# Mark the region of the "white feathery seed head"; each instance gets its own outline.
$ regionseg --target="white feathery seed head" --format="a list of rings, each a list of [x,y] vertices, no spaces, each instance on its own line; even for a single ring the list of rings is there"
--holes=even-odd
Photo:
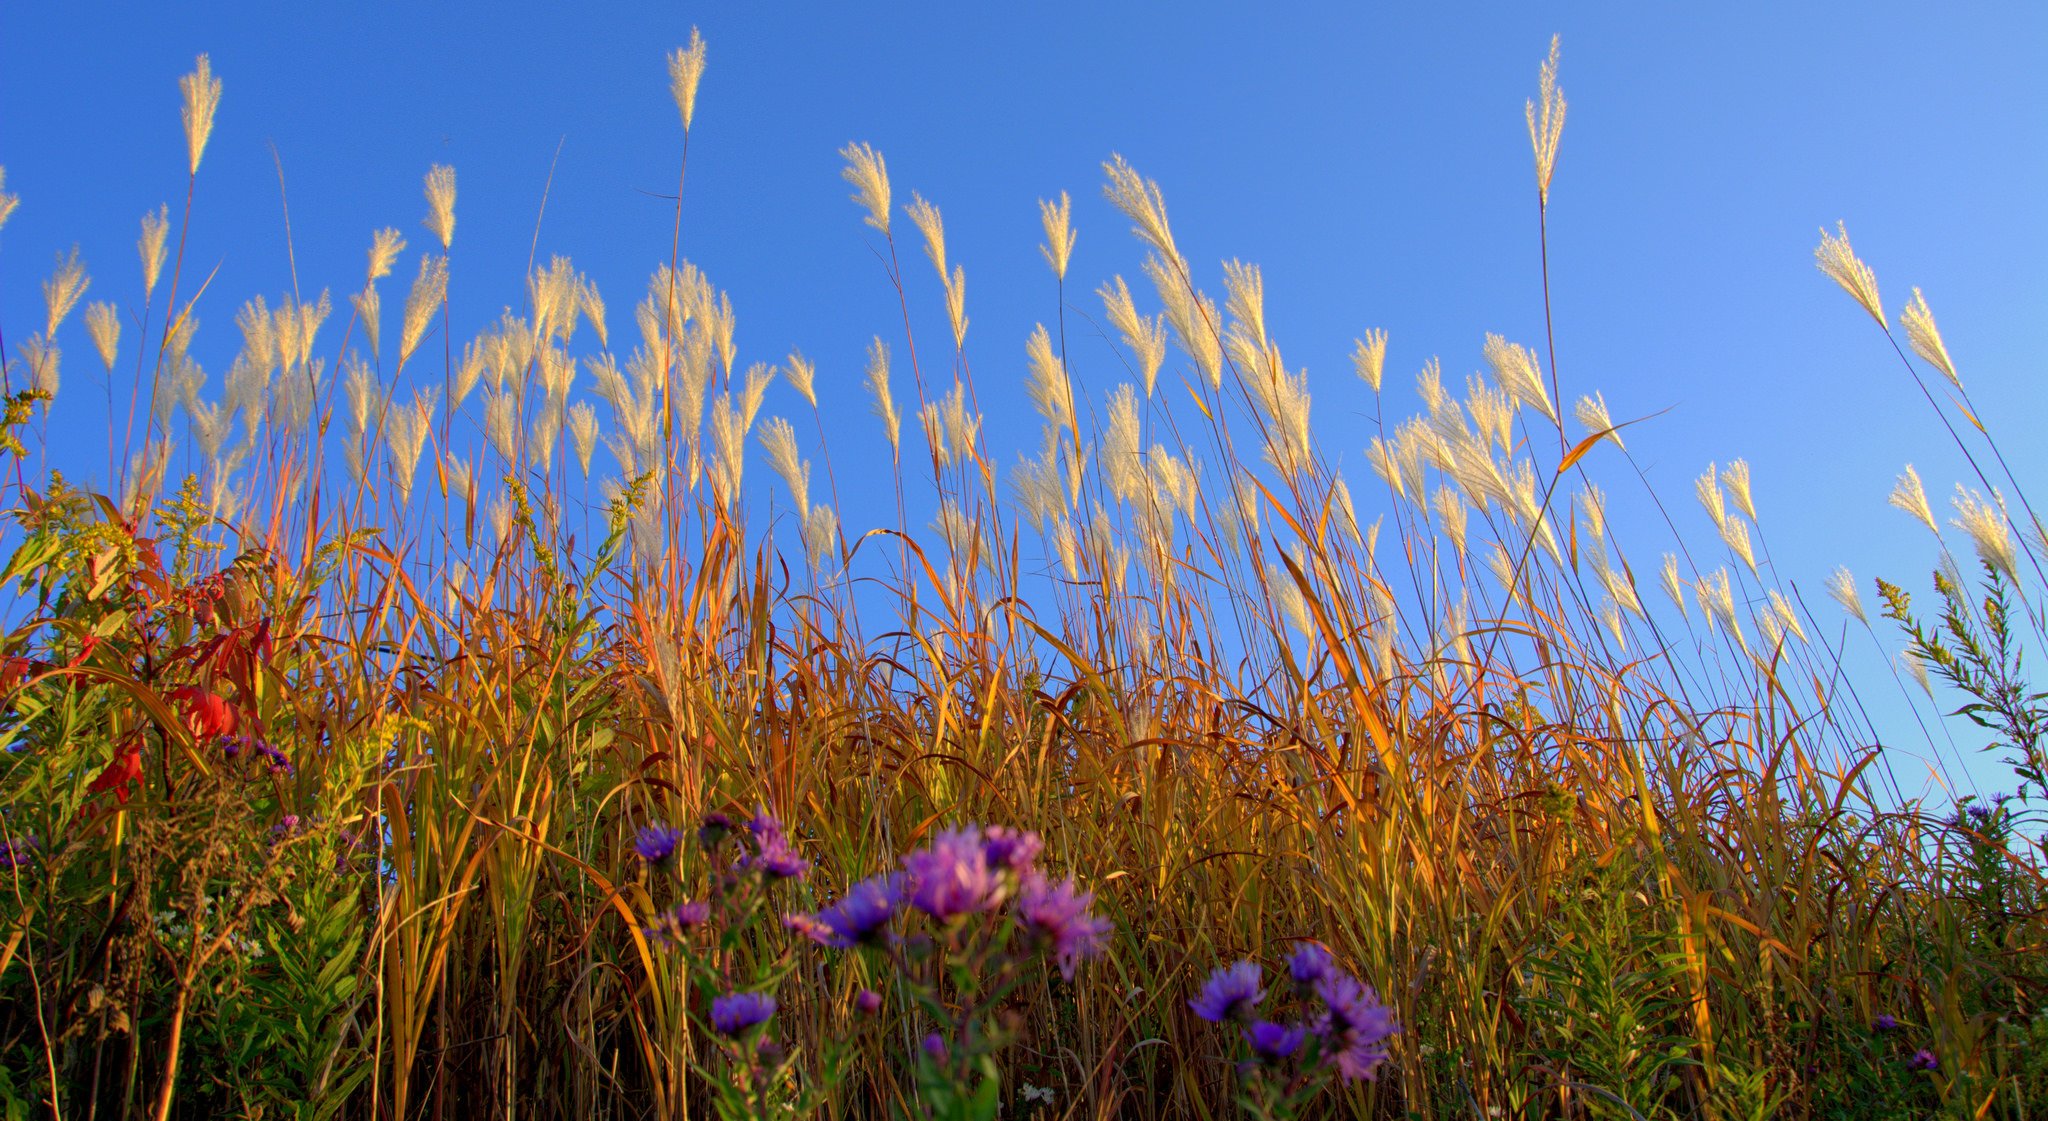
[[[888,236],[890,229],[891,191],[883,157],[866,143],[849,143],[838,152],[847,161],[841,176],[856,189],[852,199],[867,211],[866,223]]]
[[[1483,350],[1484,357],[1493,370],[1500,385],[1518,402],[1536,409],[1555,422],[1557,415],[1544,386],[1541,371],[1534,351],[1518,344],[1510,343],[1497,334],[1488,333]]]
[[[1042,324],[1037,324],[1027,342],[1027,356],[1030,370],[1027,387],[1034,404],[1047,422],[1063,430],[1073,430],[1076,423],[1071,385],[1064,367],[1054,350],[1049,334]]]
[[[1867,625],[1869,620],[1856,582],[1850,570],[1844,566],[1837,566],[1827,579],[1825,584],[1827,592],[1842,607],[1844,611],[1859,622]]]
[[[215,116],[221,97],[222,83],[212,74],[209,55],[201,53],[197,58],[194,71],[179,80],[182,97],[181,115],[188,147],[189,173],[195,175],[212,130]]]
[[[1745,459],[1735,459],[1722,472],[1722,481],[1729,497],[1733,499],[1737,508],[1753,521],[1758,518],[1751,491],[1751,476],[1750,467]]]
[[[817,408],[817,399],[815,393],[815,365],[798,351],[792,351],[785,363],[785,375],[788,381],[813,408]]]
[[[686,132],[691,128],[698,88],[706,66],[706,44],[698,29],[693,26],[688,46],[670,51],[667,60],[672,94]]]
[[[873,397],[873,412],[883,422],[892,450],[892,455],[900,456],[900,439],[901,417],[894,403],[890,385],[890,360],[888,346],[878,337],[874,337],[869,347],[865,383]]]
[[[1156,183],[1141,177],[1119,153],[1103,165],[1108,181],[1104,189],[1105,197],[1134,223],[1134,232],[1168,262],[1177,266],[1182,261],[1173,240],[1162,195]]]
[[[588,479],[599,426],[595,409],[588,402],[578,402],[567,407],[565,415],[565,423],[571,439],[572,449],[583,477]]]
[[[1723,492],[1720,485],[1717,465],[1710,462],[1706,471],[1695,480],[1696,495],[1718,531],[1724,532],[1728,519]]]
[[[793,427],[785,418],[771,417],[763,424],[758,440],[767,454],[771,469],[779,476],[791,493],[792,500],[801,518],[809,518],[809,464],[800,459]]]
[[[451,166],[437,164],[432,166],[425,180],[424,192],[430,207],[429,216],[422,222],[440,240],[445,253],[451,246],[455,224],[454,209],[456,193],[455,171]]]
[[[1076,236],[1071,220],[1071,199],[1063,190],[1057,203],[1046,200],[1038,200],[1045,240],[1041,247],[1042,254],[1058,280],[1064,282]]]
[[[1548,55],[1539,72],[1539,91],[1537,99],[1525,103],[1525,114],[1533,149],[1540,204],[1546,205],[1566,112],[1566,101],[1557,83],[1560,53],[1560,38],[1554,34]]]
[[[917,192],[913,190],[912,203],[903,209],[923,236],[925,253],[944,283],[948,275],[943,224],[940,212]]]
[[[85,313],[85,320],[90,338],[100,358],[111,375],[117,355],[121,326],[117,310],[113,304],[108,302],[98,302],[89,306]]]
[[[45,337],[53,340],[60,325],[74,309],[90,283],[85,267],[79,259],[78,249],[74,247],[66,257],[60,258],[55,272],[41,284],[46,311]]]
[[[1820,243],[1815,252],[1816,262],[1821,271],[1851,295],[1881,327],[1889,327],[1881,304],[1877,282],[1873,271],[1853,252],[1844,224],[1838,223],[1837,233],[1831,234],[1822,229]]]
[[[1593,395],[1581,397],[1576,404],[1574,412],[1576,418],[1589,434],[1603,433],[1619,447],[1625,447],[1619,432],[1615,431],[1603,394],[1596,391]]]
[[[448,280],[448,261],[444,256],[423,256],[421,266],[404,308],[400,344],[400,365],[405,364],[416,350],[435,314],[445,300]]]
[[[1678,560],[1675,554],[1664,553],[1660,569],[1660,585],[1667,596],[1678,608],[1682,617],[1688,617],[1688,605],[1679,573]]]
[[[2017,554],[2002,496],[1995,489],[1989,502],[1980,494],[1958,485],[1952,504],[1958,516],[1950,523],[1969,535],[1979,559],[1999,571],[2014,584],[2018,583]]]
[[[1158,372],[1164,360],[1166,348],[1166,325],[1163,317],[1156,319],[1140,315],[1128,287],[1119,275],[1097,290],[1111,324],[1117,328],[1127,345],[1137,357],[1147,398],[1153,394]]]
[[[141,220],[142,233],[137,242],[137,249],[143,272],[145,299],[149,297],[158,281],[167,257],[168,211],[166,206],[160,206],[158,212],[145,214]]]
[[[1388,337],[1384,329],[1375,328],[1367,331],[1363,337],[1356,340],[1352,358],[1355,372],[1376,394],[1381,390]]]
[[[1889,504],[1913,517],[1939,537],[1940,530],[1933,516],[1920,476],[1911,464],[1907,464],[1903,473],[1897,477],[1894,487],[1888,497]]]
[[[1962,384],[1931,312],[1920,289],[1915,286],[1911,299],[1902,311],[1900,319],[1912,349],[1925,361],[1940,371],[1958,391],[1962,390]]]

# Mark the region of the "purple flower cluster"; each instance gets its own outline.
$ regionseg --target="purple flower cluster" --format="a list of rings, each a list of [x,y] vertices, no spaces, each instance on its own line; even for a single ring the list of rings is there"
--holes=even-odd
[[[270,773],[288,777],[295,774],[295,767],[284,753],[266,740],[248,735],[223,735],[217,740],[221,750],[227,761],[233,762],[247,756],[262,763]]]
[[[853,885],[838,902],[813,915],[794,914],[784,917],[785,925],[825,946],[843,949],[886,940],[889,924],[905,898],[905,876],[899,872],[869,878]]]
[[[754,843],[754,851],[740,859],[737,866],[741,872],[760,872],[772,879],[792,879],[801,877],[809,870],[809,863],[797,853],[780,821],[764,809],[746,824],[746,828]]]
[[[913,883],[909,898],[911,905],[940,921],[947,922],[967,914],[995,910],[1002,904],[1007,886],[1000,866],[992,865],[982,830],[967,828],[941,832],[929,847],[904,857],[903,864]]]
[[[1907,1069],[1919,1071],[1936,1071],[1940,1069],[1939,1059],[1931,1049],[1921,1048],[1906,1060]]]
[[[1315,1042],[1314,1055],[1347,1082],[1371,1078],[1388,1056],[1388,1040],[1399,1031],[1391,1009],[1381,1003],[1374,991],[1337,966],[1326,948],[1308,943],[1288,958],[1287,969],[1299,992],[1320,1004],[1320,1010],[1302,1023],[1289,1025],[1254,1017],[1266,995],[1261,968],[1249,959],[1216,969],[1188,1005],[1197,1016],[1212,1023],[1241,1023],[1243,1038],[1260,1064],[1274,1065],[1297,1054],[1310,1039]]]
[[[1024,874],[1016,906],[1017,917],[1025,929],[1044,945],[1052,949],[1062,978],[1071,982],[1078,960],[1101,953],[1107,935],[1114,929],[1111,923],[1092,914],[1093,893],[1079,892],[1071,878],[1056,885],[1034,870]]]
[[[11,870],[25,868],[34,858],[39,843],[33,835],[27,835],[19,838],[0,840],[0,869]]]
[[[683,832],[665,824],[658,823],[642,828],[636,836],[634,843],[635,850],[642,860],[652,866],[665,868],[671,865],[677,857],[679,848],[684,836]]]
[[[701,900],[686,900],[658,914],[650,924],[642,929],[642,933],[652,941],[666,945],[680,940],[690,931],[709,921],[711,911],[709,903]]]
[[[812,915],[787,915],[785,925],[823,945],[840,949],[887,942],[891,920],[905,907],[914,908],[945,924],[972,914],[995,912],[1014,899],[1014,917],[1036,946],[1051,950],[1063,978],[1071,980],[1078,961],[1100,953],[1113,926],[1092,913],[1093,893],[1081,892],[1071,878],[1055,884],[1034,866],[1044,846],[1037,834],[1001,827],[953,829],[939,833],[929,846],[903,857],[903,870],[857,882],[838,902]]]
[[[736,1037],[765,1022],[777,1012],[778,1004],[774,997],[765,993],[753,992],[738,992],[713,999],[710,1012],[711,1023],[715,1031],[729,1037]]]

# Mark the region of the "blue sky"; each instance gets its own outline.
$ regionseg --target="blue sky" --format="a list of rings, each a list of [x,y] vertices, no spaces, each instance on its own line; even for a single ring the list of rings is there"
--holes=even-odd
[[[2026,479],[2048,464],[2024,437],[2042,418],[2041,358],[2048,344],[2048,9],[2036,4],[1319,6],[1273,11],[1212,5],[889,5],[621,4],[107,5],[12,5],[0,19],[0,162],[23,205],[0,237],[0,326],[10,350],[42,323],[37,285],[58,253],[77,243],[95,278],[88,300],[136,296],[136,219],[183,193],[176,79],[206,50],[226,87],[193,218],[193,261],[218,270],[195,349],[217,378],[237,347],[232,311],[246,296],[290,288],[272,142],[284,164],[301,286],[353,290],[372,229],[391,224],[423,250],[421,175],[436,162],[459,172],[452,308],[459,340],[516,302],[543,188],[555,166],[538,252],[568,254],[606,293],[618,331],[667,245],[679,131],[662,61],[698,25],[710,44],[686,193],[684,252],[733,295],[742,361],[777,361],[794,346],[817,360],[843,486],[885,462],[859,383],[864,345],[901,325],[835,154],[849,140],[869,141],[887,156],[899,203],[915,188],[944,211],[950,255],[967,270],[970,354],[1000,459],[1011,463],[1033,436],[1022,386],[1024,336],[1058,310],[1040,255],[1036,200],[1070,191],[1078,230],[1069,299],[1091,314],[1099,281],[1137,274],[1142,253],[1100,195],[1100,161],[1119,151],[1163,188],[1181,246],[1215,288],[1217,262],[1235,256],[1264,266],[1271,332],[1310,375],[1325,449],[1361,479],[1370,401],[1344,357],[1365,328],[1389,330],[1389,408],[1413,410],[1411,375],[1436,354],[1454,381],[1478,367],[1483,333],[1542,339],[1534,195],[1522,110],[1552,32],[1562,33],[1569,116],[1552,197],[1551,241],[1559,372],[1567,399],[1599,388],[1618,418],[1670,411],[1630,432],[1629,443],[1690,534],[1712,536],[1689,486],[1708,461],[1749,458],[1771,557],[1814,603],[1833,564],[1924,588],[1932,542],[1883,500],[1902,463],[1917,463],[1938,503],[1962,469],[1871,323],[1812,266],[1817,230],[1843,219],[1894,312],[1915,284],[1925,290],[1963,374]],[[104,446],[96,362],[76,319],[65,330],[67,403],[54,434]],[[1108,346],[1070,317],[1078,382],[1096,401],[1124,373]],[[945,334],[935,278],[907,254],[920,336]],[[1865,694],[1887,729],[1911,736],[1888,675],[1864,657]],[[414,267],[410,254],[385,292],[389,318]],[[1612,475],[1618,521],[1640,506]],[[785,388],[767,411],[795,411]]]

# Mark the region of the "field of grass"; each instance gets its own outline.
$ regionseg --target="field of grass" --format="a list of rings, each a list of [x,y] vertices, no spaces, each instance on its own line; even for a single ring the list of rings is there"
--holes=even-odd
[[[868,430],[819,417],[808,361],[737,361],[731,303],[671,246],[627,317],[562,259],[502,284],[515,312],[470,340],[448,337],[456,179],[434,169],[425,233],[378,232],[354,296],[241,306],[242,352],[213,396],[187,346],[196,309],[231,305],[194,268],[176,206],[144,219],[140,284],[64,266],[45,284],[47,323],[7,326],[7,631],[0,672],[0,1118],[1234,1117],[1534,1118],[2035,1117],[2048,1113],[2048,960],[2036,819],[2043,706],[2026,688],[2017,652],[2042,638],[2040,528],[1964,393],[1924,301],[1892,315],[1843,234],[1823,238],[1818,263],[1870,315],[1978,473],[1956,514],[1981,574],[1942,552],[1933,614],[1888,584],[1871,607],[1843,572],[1832,605],[1806,604],[1774,582],[1743,462],[1710,469],[1697,485],[1720,539],[1607,523],[1605,488],[1643,487],[1628,429],[1597,396],[1564,399],[1546,343],[1486,339],[1488,373],[1459,386],[1425,368],[1412,418],[1377,331],[1357,341],[1355,382],[1325,378],[1317,399],[1364,401],[1374,474],[1342,479],[1309,433],[1310,388],[1267,335],[1259,270],[1183,258],[1160,189],[1118,157],[1103,172],[1143,256],[1143,282],[1068,275],[1068,202],[1044,204],[1045,256],[1068,306],[1098,310],[1123,344],[1123,370],[1069,368],[1064,317],[1027,342],[1041,451],[1005,466],[982,444],[961,271],[924,199],[900,207],[880,153],[849,144],[845,176],[906,311],[873,329]],[[1880,743],[1924,732],[1870,727],[1839,664],[1845,622],[1878,628],[2013,755],[2017,801],[1939,806],[1901,799]],[[51,416],[108,413],[107,474],[86,485],[46,469]],[[1552,53],[1528,111],[1541,227],[1565,114]],[[194,191],[220,91],[204,59],[182,87]],[[842,524],[838,486],[891,477],[894,524]],[[704,57],[697,43],[671,57],[683,163]],[[938,295],[951,333],[915,335],[909,306]],[[774,511],[740,501],[747,468],[778,479]],[[1941,532],[1915,475],[1894,501]],[[125,390],[103,403],[83,388],[94,360]]]

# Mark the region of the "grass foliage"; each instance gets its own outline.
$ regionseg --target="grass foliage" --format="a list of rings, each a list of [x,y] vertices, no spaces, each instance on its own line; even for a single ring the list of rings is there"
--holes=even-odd
[[[1743,464],[1700,483],[1718,541],[1608,524],[1603,490],[1644,484],[1597,395],[1566,409],[1554,354],[1491,337],[1462,397],[1431,362],[1415,418],[1394,416],[1383,333],[1359,340],[1355,394],[1375,421],[1371,477],[1343,480],[1310,435],[1308,386],[1268,336],[1257,268],[1229,262],[1219,303],[1175,246],[1161,190],[1115,159],[1105,192],[1132,222],[1154,313],[1117,277],[1100,291],[1127,367],[1075,369],[1063,342],[1089,285],[1065,273],[1074,232],[1064,197],[1043,212],[1060,302],[1026,347],[1043,443],[1007,469],[983,440],[965,315],[964,278],[929,202],[897,208],[880,154],[850,145],[847,177],[905,315],[872,346],[873,430],[834,425],[840,465],[894,484],[896,523],[843,530],[808,361],[738,362],[729,301],[669,246],[626,331],[566,260],[536,270],[507,293],[522,309],[466,343],[448,336],[447,287],[464,284],[452,170],[429,176],[429,244],[395,320],[378,295],[404,239],[380,232],[357,295],[242,307],[243,350],[214,392],[191,349],[195,308],[223,300],[191,272],[176,210],[145,220],[142,286],[80,315],[108,377],[106,400],[60,379],[58,341],[91,280],[74,259],[44,286],[49,322],[7,356],[8,620],[0,682],[0,1118],[681,1118],[711,1112],[724,1049],[706,1036],[704,974],[646,932],[675,889],[633,849],[641,829],[771,809],[813,869],[776,906],[809,912],[953,826],[977,822],[1037,832],[1054,875],[1073,875],[1114,929],[1069,982],[1050,969],[1007,980],[993,1016],[1007,1039],[973,1108],[1026,1117],[1221,1118],[1243,1097],[1238,1038],[1188,1005],[1212,968],[1321,944],[1385,1000],[1401,1026],[1377,1075],[1306,1100],[1307,1116],[1454,1118],[2039,1117],[2048,1098],[2040,851],[2028,837],[2045,719],[2018,652],[2040,638],[2038,523],[2019,530],[1989,476],[1958,522],[1985,563],[1981,599],[1944,551],[1939,621],[1884,586],[1914,654],[2016,761],[2022,799],[1949,808],[1898,799],[1874,731],[1838,668],[1842,630],[1777,583]],[[938,977],[924,1002],[901,1000],[902,979],[766,923],[707,958],[737,976],[781,978],[771,1034],[802,1104],[827,1117],[919,1116],[940,1096],[919,1043],[976,979]],[[2002,469],[1917,292],[1898,355],[1973,463]],[[1530,112],[1541,236],[1565,114],[1553,52]],[[89,431],[106,411],[108,474],[86,486],[46,469],[43,433]],[[220,85],[205,65],[184,83],[191,180],[197,185]],[[1870,271],[1830,234],[1820,264],[1894,337]],[[670,60],[685,139],[704,65],[701,40]],[[772,506],[742,480],[751,459],[778,475]],[[1835,591],[1861,620],[1853,579]]]

